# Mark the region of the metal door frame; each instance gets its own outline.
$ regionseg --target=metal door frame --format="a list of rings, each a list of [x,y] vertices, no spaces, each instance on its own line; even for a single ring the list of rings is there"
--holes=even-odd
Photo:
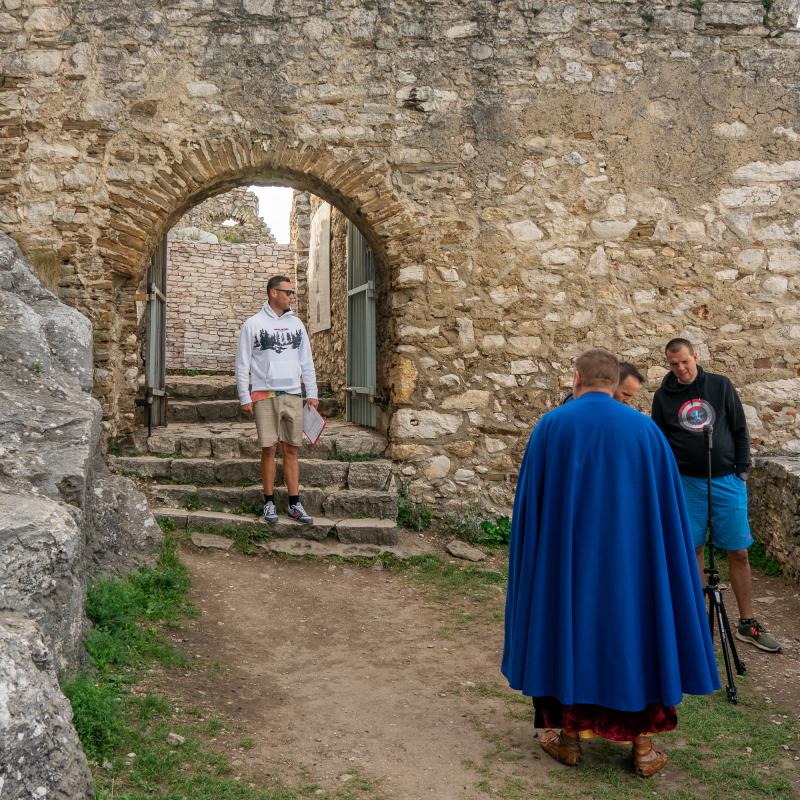
[[[356,226],[348,220],[347,225],[347,312],[346,417],[348,421],[373,428],[377,427],[377,408],[375,402],[377,391],[376,346],[376,322],[374,293],[375,273],[374,255],[366,240]],[[357,306],[363,296],[363,312]],[[362,325],[366,330],[354,330]]]
[[[156,248],[151,259],[147,275],[147,299],[145,335],[146,343],[145,372],[145,401],[149,410],[148,426],[165,426],[167,422],[166,371],[166,304],[168,245],[166,236]]]

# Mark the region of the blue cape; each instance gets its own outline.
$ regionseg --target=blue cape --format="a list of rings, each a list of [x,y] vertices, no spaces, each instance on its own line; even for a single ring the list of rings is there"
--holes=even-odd
[[[546,414],[533,431],[521,465],[512,521],[502,670],[511,687],[529,696],[554,696],[564,704],[589,703],[623,711],[639,711],[652,702],[672,707],[680,703],[683,693],[706,694],[720,688],[683,493],[674,457],[664,436],[649,418],[599,392],[591,392]]]

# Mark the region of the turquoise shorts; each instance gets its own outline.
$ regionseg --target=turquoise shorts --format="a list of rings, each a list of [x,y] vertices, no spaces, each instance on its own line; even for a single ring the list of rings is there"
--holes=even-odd
[[[729,551],[747,549],[754,543],[748,520],[748,503],[746,483],[734,474],[712,479],[712,502],[714,537],[714,543],[717,548]],[[681,475],[690,520],[692,537],[695,548],[703,547],[706,539],[708,517],[707,498],[707,479]]]

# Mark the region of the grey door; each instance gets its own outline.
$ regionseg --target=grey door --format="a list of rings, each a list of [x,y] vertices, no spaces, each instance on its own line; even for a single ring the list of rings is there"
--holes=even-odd
[[[348,220],[347,233],[347,388],[346,409],[348,421],[371,427],[377,427],[377,417],[375,401],[377,379],[376,374],[376,330],[374,288],[374,256],[365,239],[355,226]]]
[[[149,406],[150,424],[156,426],[167,425],[165,378],[166,374],[165,352],[166,338],[166,287],[167,265],[167,239],[165,238],[157,247],[153,255],[148,269],[147,280],[146,333],[146,361],[145,366],[146,388],[146,400]]]

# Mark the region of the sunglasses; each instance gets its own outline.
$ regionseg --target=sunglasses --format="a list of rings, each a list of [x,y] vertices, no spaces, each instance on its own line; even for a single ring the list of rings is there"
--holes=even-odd
[[[278,288],[276,291],[285,293],[288,297],[294,297],[296,294],[295,290],[287,290]]]

